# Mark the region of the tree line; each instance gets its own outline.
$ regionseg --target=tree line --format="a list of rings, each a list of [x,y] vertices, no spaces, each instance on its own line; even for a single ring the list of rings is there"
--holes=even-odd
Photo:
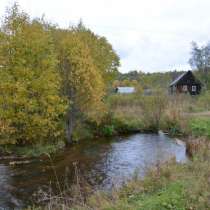
[[[108,86],[117,73],[119,65],[119,58],[106,38],[97,35],[87,28],[81,22],[76,26],[72,26],[66,29],[62,29],[54,24],[48,22],[41,18],[32,19],[30,16],[20,9],[16,2],[12,7],[7,10],[0,27],[0,135],[0,144],[20,144],[18,145],[54,142],[65,136],[67,143],[71,143],[74,128],[78,120],[83,120],[90,119],[99,122],[106,107],[104,101]]]
[[[204,88],[209,89],[210,87],[210,49],[210,42],[207,43],[207,44],[200,46],[195,42],[192,42],[191,55],[190,59],[189,60],[189,64],[191,65],[192,69],[197,70],[198,75],[202,81],[204,86]]]

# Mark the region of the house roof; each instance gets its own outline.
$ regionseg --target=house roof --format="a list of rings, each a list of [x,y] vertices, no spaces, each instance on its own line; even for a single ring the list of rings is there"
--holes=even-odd
[[[135,92],[135,88],[133,87],[118,87],[116,88],[119,94],[120,93],[134,93]]]
[[[172,84],[171,82],[169,86],[173,86],[177,84],[189,71],[188,71],[186,72],[185,72],[180,75],[173,81],[172,80]]]
[[[170,86],[170,87],[175,85],[188,74],[192,74],[193,78],[194,78],[194,82],[198,84],[202,84],[201,83],[198,79],[197,80],[191,71],[188,71],[181,74],[181,75],[177,77],[174,81],[171,82],[169,86]]]

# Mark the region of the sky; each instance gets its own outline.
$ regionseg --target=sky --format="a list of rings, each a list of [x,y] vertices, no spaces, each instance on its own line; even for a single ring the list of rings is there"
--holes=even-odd
[[[210,41],[210,0],[17,0],[22,9],[28,13],[33,17],[39,17],[44,14],[47,19],[64,27],[75,24],[82,18],[85,25],[98,34],[106,37],[120,57],[121,61],[120,72],[126,72],[133,70],[140,70],[146,72],[154,72],[174,70],[189,70],[190,68],[188,61],[190,57],[191,43],[193,40],[202,45]],[[0,0],[0,15],[3,16],[7,6],[11,6],[15,0]]]

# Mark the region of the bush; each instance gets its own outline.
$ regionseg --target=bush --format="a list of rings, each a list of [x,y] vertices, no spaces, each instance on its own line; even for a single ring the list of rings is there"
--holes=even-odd
[[[109,137],[114,135],[116,131],[115,130],[114,125],[105,125],[102,129],[101,134],[104,136]]]
[[[164,116],[163,121],[161,125],[162,129],[163,130],[169,133],[170,136],[175,136],[180,134],[184,132],[183,131],[181,127],[181,116],[177,117],[179,116],[173,117],[171,113],[170,115],[166,114],[168,115]]]

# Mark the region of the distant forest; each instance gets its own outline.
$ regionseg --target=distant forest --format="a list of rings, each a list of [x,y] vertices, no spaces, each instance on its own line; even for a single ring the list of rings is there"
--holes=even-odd
[[[185,71],[172,71],[166,72],[148,73],[144,73],[140,71],[131,71],[127,73],[119,73],[117,77],[117,80],[120,81],[127,81],[127,85],[130,82],[135,80],[136,81],[140,84],[143,89],[152,88],[167,88],[171,82],[173,80],[178,76],[184,72]]]
[[[179,71],[173,70],[175,71],[159,72],[149,73],[145,73],[141,71],[138,71],[134,70],[136,71],[131,71],[127,73],[118,73],[115,83],[118,80],[120,84],[131,85],[137,83],[144,89],[153,89],[162,88],[166,89],[172,81],[180,75],[186,71]],[[205,85],[205,89],[210,89],[210,74],[209,72],[203,73],[202,71],[198,70],[192,70],[194,75],[200,80],[203,85]]]

